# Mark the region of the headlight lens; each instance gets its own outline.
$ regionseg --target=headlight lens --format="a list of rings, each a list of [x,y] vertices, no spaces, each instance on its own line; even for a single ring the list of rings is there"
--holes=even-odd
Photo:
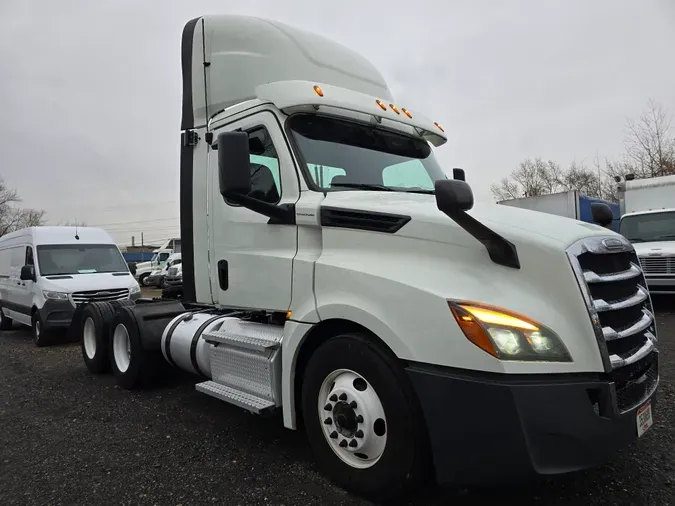
[[[134,294],[140,292],[141,290],[140,286],[137,284],[130,288],[130,294]]]
[[[43,295],[46,299],[57,300],[68,300],[68,293],[53,291],[42,291]]]
[[[477,303],[449,302],[450,309],[466,337],[472,342],[483,350],[501,360],[526,361],[541,361],[572,362],[571,356],[560,338],[550,329],[541,324],[521,315],[500,308]]]

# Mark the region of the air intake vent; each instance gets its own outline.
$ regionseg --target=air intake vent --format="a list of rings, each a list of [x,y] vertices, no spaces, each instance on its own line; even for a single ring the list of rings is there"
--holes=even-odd
[[[404,225],[410,221],[410,216],[367,211],[353,210],[337,208],[323,207],[321,210],[321,226],[356,229],[388,233],[394,233],[401,229]]]

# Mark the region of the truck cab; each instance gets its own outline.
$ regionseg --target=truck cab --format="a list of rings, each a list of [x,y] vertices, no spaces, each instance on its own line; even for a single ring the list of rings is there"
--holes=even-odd
[[[675,206],[675,175],[638,180],[628,180],[619,185],[621,204],[623,211],[619,232],[632,243],[638,255],[650,292],[654,294],[675,294]]]
[[[186,23],[182,40],[183,95],[180,176],[182,299],[119,307],[98,341],[111,357],[84,359],[92,373],[110,366],[119,384],[128,389],[143,385],[158,354],[170,364],[203,377],[195,390],[255,413],[280,411],[286,428],[304,427],[322,470],[345,489],[380,502],[416,489],[432,475],[439,483],[476,483],[571,471],[597,465],[649,430],[658,382],[658,344],[651,302],[634,249],[625,238],[601,226],[507,206],[474,205],[472,191],[460,169],[447,176],[433,152],[448,141],[443,125],[396,101],[380,72],[357,52],[314,34],[271,20],[237,16],[203,16]],[[85,308],[84,319],[101,319],[98,307]]]

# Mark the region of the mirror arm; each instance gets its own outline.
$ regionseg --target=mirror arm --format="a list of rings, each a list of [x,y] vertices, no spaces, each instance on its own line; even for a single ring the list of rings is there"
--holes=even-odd
[[[467,232],[484,245],[488,252],[490,259],[496,264],[511,268],[520,269],[520,264],[518,254],[515,245],[492,230],[488,227],[465,212],[464,211],[448,212],[441,209],[445,214]]]
[[[278,205],[265,202],[240,193],[232,192],[222,192],[223,197],[252,211],[261,214],[270,218],[268,224],[279,224],[296,225],[295,214],[295,208],[294,204],[284,204]]]

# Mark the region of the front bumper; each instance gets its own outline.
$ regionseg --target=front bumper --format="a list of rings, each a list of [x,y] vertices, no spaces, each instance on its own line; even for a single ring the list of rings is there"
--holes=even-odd
[[[599,375],[540,375],[533,377],[471,373],[415,363],[406,369],[417,393],[426,422],[432,450],[437,482],[441,484],[461,484],[498,483],[541,475],[560,474],[597,466],[605,462],[618,450],[637,439],[637,411],[646,401],[624,413],[618,414],[614,385]],[[654,409],[656,397],[654,392],[649,398]]]
[[[650,293],[655,294],[675,294],[675,276],[653,276],[645,275],[645,280]]]
[[[70,300],[66,300],[46,299],[44,305],[38,312],[45,330],[56,329],[63,329],[69,327],[75,313],[76,308],[71,304]]]

